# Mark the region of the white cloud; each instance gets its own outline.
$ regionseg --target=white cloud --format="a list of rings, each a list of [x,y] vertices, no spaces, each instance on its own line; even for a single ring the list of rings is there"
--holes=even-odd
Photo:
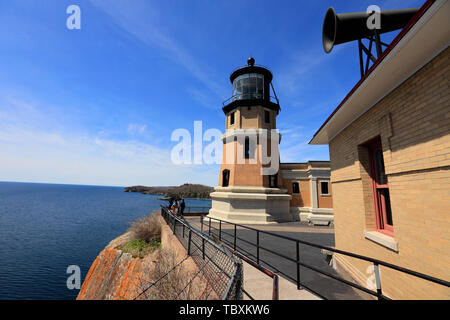
[[[145,133],[147,128],[147,125],[136,124],[134,123],[130,123],[127,130],[128,130],[128,132],[132,134],[137,134],[135,133],[141,134],[141,135]]]
[[[40,182],[86,184],[101,185],[117,185],[122,186],[139,184],[148,185],[173,185],[188,182],[194,182],[215,183],[217,174],[214,166],[177,166],[170,162],[170,149],[162,149],[149,144],[133,141],[117,141],[84,135],[64,135],[34,130],[33,131],[13,126],[0,127],[0,181],[17,181]]]
[[[16,95],[0,96],[0,181],[12,181],[110,185],[118,185],[122,186],[139,184],[148,185],[173,185],[192,182],[216,185],[219,170],[214,166],[179,166],[172,163],[170,157],[172,143],[168,143],[166,147],[158,147],[159,140],[150,138],[152,134],[146,125],[131,122],[122,134],[114,133],[121,138],[113,138],[102,130],[95,134],[90,133],[83,129],[75,129],[78,124],[68,117],[63,121],[52,112],[48,112],[48,106],[31,98],[23,99]],[[60,110],[66,110],[68,106],[61,106]]]

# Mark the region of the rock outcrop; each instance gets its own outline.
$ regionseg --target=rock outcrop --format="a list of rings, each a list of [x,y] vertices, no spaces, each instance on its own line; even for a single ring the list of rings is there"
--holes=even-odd
[[[91,266],[85,279],[78,295],[77,300],[131,300],[137,297],[142,291],[152,280],[153,271],[157,262],[159,249],[143,258],[133,258],[131,254],[125,253],[117,248],[130,240],[130,234],[126,233],[111,241],[108,245],[97,257]]]
[[[172,229],[162,219],[161,224],[161,248],[149,254],[143,258],[133,258],[131,254],[125,253],[118,248],[131,240],[131,233],[126,233],[110,242],[106,248],[99,254],[91,266],[76,300],[132,300],[136,298],[139,300],[154,299],[172,300],[177,299],[187,300],[220,299],[206,279],[204,278],[192,257],[188,257],[186,250],[173,233]],[[157,286],[140,296],[144,289],[148,288],[153,281],[162,285],[162,290]],[[166,271],[173,270],[173,266],[182,263],[170,277],[165,277]],[[173,257],[173,260],[167,261],[166,256]],[[168,286],[164,287],[165,281],[169,281]],[[150,291],[156,288],[156,292]]]

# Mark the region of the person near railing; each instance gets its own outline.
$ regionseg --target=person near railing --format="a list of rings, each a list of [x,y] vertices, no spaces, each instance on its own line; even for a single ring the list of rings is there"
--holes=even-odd
[[[171,209],[171,213],[175,215],[176,217],[178,214],[178,210],[179,206],[178,203],[178,199],[174,199],[170,208]]]
[[[180,216],[183,216],[184,215],[185,205],[185,200],[182,198],[180,198],[178,204],[179,202],[179,212]]]

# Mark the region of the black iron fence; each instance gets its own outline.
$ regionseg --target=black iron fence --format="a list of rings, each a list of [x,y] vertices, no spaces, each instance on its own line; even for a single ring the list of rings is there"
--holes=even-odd
[[[186,214],[194,214],[192,213],[199,214],[207,214],[211,208],[212,207],[203,207],[187,206],[189,207],[185,207],[184,212]]]
[[[168,208],[161,206],[161,214],[175,235],[186,250],[187,255],[191,257],[198,267],[198,276],[201,272],[202,277],[206,280],[208,285],[218,298],[225,300],[242,300],[242,287],[243,277],[242,262],[237,259],[225,248],[219,244],[215,243],[211,238],[203,234],[183,219],[172,214]],[[209,299],[215,299],[214,295],[208,294]]]
[[[422,279],[444,286],[450,287],[450,282],[408,269],[379,260],[321,245],[266,231],[259,230],[254,228],[238,224],[228,222],[218,219],[201,216],[201,231],[210,234],[215,234],[221,242],[225,243],[235,250],[248,257],[252,257],[257,263],[269,267],[273,271],[283,276],[297,284],[298,289],[304,288],[323,299],[327,299],[327,297],[320,293],[309,285],[302,281],[300,267],[303,267],[319,274],[366,293],[379,299],[390,299],[382,292],[380,273],[380,266],[382,266]],[[320,249],[368,262],[373,264],[373,269],[375,278],[376,290],[372,290],[345,279],[338,274],[311,264],[310,261],[302,261],[300,254],[300,245]],[[271,239],[265,241],[266,245],[272,241],[285,241],[286,246],[291,245],[295,254],[291,256],[281,253],[262,245],[262,235]],[[255,233],[253,237],[246,237],[247,239],[238,236],[238,231],[244,230]],[[270,262],[261,256],[261,252],[268,253],[277,258],[275,262]],[[296,268],[295,276],[286,270],[292,270],[292,266]],[[249,241],[249,239],[254,239],[254,241]]]

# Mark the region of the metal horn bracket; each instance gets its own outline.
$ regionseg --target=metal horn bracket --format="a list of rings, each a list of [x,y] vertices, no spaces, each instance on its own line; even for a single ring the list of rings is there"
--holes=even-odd
[[[368,71],[371,66],[375,63],[378,58],[380,58],[384,50],[382,46],[388,47],[388,44],[382,42],[379,34],[375,28],[371,37],[363,38],[369,40],[369,44],[367,48],[363,43],[362,39],[358,39],[359,56],[361,77],[363,77]],[[376,58],[372,52],[373,44],[375,44],[377,57]],[[372,64],[369,63],[372,62]]]

